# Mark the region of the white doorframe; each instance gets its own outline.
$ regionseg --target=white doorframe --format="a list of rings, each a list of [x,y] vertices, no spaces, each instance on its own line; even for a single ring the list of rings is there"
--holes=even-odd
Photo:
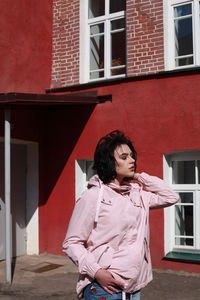
[[[38,143],[28,143],[27,146],[27,197],[26,214],[27,218],[29,221],[27,225],[27,254],[38,254],[39,252],[39,228],[38,211],[39,189],[39,166],[38,161],[39,163],[38,150]]]
[[[22,144],[27,146],[27,165],[26,188],[26,213],[27,225],[26,229],[27,239],[27,255],[35,254],[39,254],[39,223],[38,210],[39,188],[39,166],[38,143],[34,142],[31,142],[23,140],[15,139],[11,139],[11,144]],[[0,137],[0,142],[4,142],[4,138]]]

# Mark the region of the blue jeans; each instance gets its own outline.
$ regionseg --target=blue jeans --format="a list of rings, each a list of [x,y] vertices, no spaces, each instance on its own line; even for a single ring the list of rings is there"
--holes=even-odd
[[[113,294],[110,294],[105,291],[97,282],[94,282],[86,286],[83,293],[84,297],[85,300],[121,300],[122,298],[122,292],[120,289],[119,292],[113,292]],[[132,294],[127,294],[126,296],[126,300],[140,300],[140,291],[139,291]]]

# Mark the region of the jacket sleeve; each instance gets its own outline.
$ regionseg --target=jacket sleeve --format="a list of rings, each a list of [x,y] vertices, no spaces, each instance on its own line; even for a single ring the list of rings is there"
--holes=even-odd
[[[145,190],[150,193],[148,198],[149,200],[149,207],[152,208],[158,208],[170,206],[174,204],[179,201],[179,195],[173,191],[171,187],[167,185],[164,181],[157,177],[153,176],[151,176],[143,172],[144,173],[139,174],[138,179],[139,182],[144,186],[144,190]]]
[[[63,250],[72,260],[78,267],[80,274],[86,274],[93,278],[94,278],[95,274],[101,267],[96,262],[92,252],[89,251],[86,247],[87,241],[89,236],[91,232],[94,227],[94,223],[96,208],[96,200],[98,193],[96,188],[87,190],[77,202],[74,209],[63,244]]]

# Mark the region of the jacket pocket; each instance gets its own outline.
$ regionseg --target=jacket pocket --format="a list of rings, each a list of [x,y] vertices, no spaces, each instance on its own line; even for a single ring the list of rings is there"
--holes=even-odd
[[[124,247],[120,249],[115,254],[112,261],[111,270],[127,279],[137,280],[139,273],[141,269],[142,259],[141,251],[139,248],[132,245],[124,245]]]
[[[109,268],[112,262],[112,260],[114,253],[115,250],[110,246],[107,244],[108,245],[103,245],[94,250],[94,252],[93,253],[96,259],[96,261],[101,267],[105,269]]]

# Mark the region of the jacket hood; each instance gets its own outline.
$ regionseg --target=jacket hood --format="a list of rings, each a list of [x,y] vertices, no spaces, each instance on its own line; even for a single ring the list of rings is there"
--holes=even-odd
[[[93,175],[95,176],[91,177],[88,183],[88,188],[95,187],[93,186],[101,188],[104,185],[109,187],[119,193],[124,194],[130,193],[131,190],[136,190],[140,191],[143,185],[136,181],[123,181],[121,185],[119,185],[113,182],[107,183],[109,184],[104,184],[101,179],[100,179],[98,175]]]
[[[116,192],[122,195],[127,195],[129,196],[131,201],[137,206],[141,207],[142,203],[141,202],[140,192],[142,188],[142,184],[140,182],[134,181],[125,181],[120,185],[115,184],[117,183],[112,182],[105,184],[101,181],[98,175],[94,175],[89,181],[88,184],[88,188],[97,187],[99,187],[98,197],[97,198],[97,205],[96,210],[95,221],[97,224],[98,220],[101,203],[104,197],[104,191],[105,187],[109,187],[110,188]]]
[[[88,183],[87,187],[90,188],[94,186],[99,187],[100,187],[104,184],[103,183],[99,177],[98,175],[93,175],[95,176],[91,177]]]

